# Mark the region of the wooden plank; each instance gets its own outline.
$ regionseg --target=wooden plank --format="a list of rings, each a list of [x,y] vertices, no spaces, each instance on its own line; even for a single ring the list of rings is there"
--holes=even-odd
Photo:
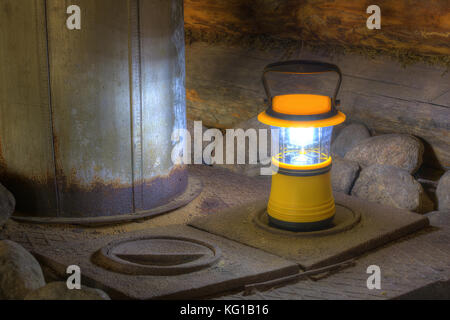
[[[450,73],[446,71],[445,67],[432,66],[421,63],[410,65],[406,67],[390,59],[383,57],[375,58],[371,59],[356,55],[342,55],[330,56],[326,54],[320,54],[309,52],[304,50],[301,55],[301,59],[315,59],[336,64],[340,67],[344,75],[345,81],[349,80],[355,86],[359,83],[358,87],[368,90],[372,90],[373,93],[382,92],[387,95],[404,99],[416,100],[421,102],[434,103],[450,107],[450,99],[444,100],[442,99],[438,102],[433,100],[449,91],[450,87]]]

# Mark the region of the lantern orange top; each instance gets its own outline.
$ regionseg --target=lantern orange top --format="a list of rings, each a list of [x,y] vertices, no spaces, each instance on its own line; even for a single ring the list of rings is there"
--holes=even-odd
[[[291,127],[295,128],[308,127],[327,127],[336,125],[344,122],[346,118],[344,114],[336,110],[336,106],[338,102],[336,99],[342,79],[341,73],[338,67],[332,64],[314,61],[306,61],[289,61],[281,62],[269,65],[265,68],[263,76],[263,81],[266,92],[268,96],[269,109],[257,116],[259,121],[268,125],[278,127]],[[272,98],[268,84],[265,75],[270,72],[274,72],[290,74],[319,74],[327,72],[336,72],[339,76],[339,80],[333,98],[321,95],[305,94],[289,94],[276,96]]]
[[[272,107],[275,112],[286,114],[297,115],[314,115],[331,112],[331,99],[326,96],[307,94],[290,94],[288,95],[274,96],[272,103]]]
[[[273,110],[280,114],[305,116],[314,115],[329,114],[332,110],[330,97],[318,95],[300,94],[295,94],[293,95],[287,95],[275,96],[273,99]],[[338,111],[337,114],[331,117],[317,120],[294,120],[282,119],[269,115],[266,110],[258,116],[258,120],[263,123],[271,126],[280,127],[325,127],[337,125],[345,121],[346,117],[343,113]]]

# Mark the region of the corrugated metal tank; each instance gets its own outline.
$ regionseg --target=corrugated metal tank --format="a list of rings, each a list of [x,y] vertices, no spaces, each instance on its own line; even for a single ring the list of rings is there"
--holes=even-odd
[[[12,191],[17,200],[17,211],[26,216],[53,217],[88,217],[120,215],[139,212],[162,205],[186,189],[188,178],[185,167],[173,165],[170,154],[174,143],[171,139],[174,130],[186,127],[184,82],[185,78],[183,12],[183,0],[76,0],[72,1],[50,0],[0,0],[0,181]],[[68,5],[78,5],[81,9],[81,30],[69,30],[66,25]]]

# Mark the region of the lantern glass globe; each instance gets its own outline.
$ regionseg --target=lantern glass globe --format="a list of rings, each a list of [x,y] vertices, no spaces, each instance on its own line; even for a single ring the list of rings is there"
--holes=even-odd
[[[327,161],[330,157],[330,152],[331,138],[333,127],[329,127],[315,128],[316,127],[302,128],[294,128],[290,127],[286,128],[280,127],[273,127],[273,129],[279,130],[279,135],[273,135],[273,139],[279,139],[278,143],[279,147],[279,152],[275,155],[275,159],[284,164],[296,166],[305,166],[318,165]]]

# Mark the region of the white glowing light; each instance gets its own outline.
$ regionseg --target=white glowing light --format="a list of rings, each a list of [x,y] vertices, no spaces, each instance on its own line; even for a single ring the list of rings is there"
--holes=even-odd
[[[288,144],[295,145],[301,147],[307,146],[313,144],[314,140],[314,136],[315,128],[288,128],[287,133]]]

